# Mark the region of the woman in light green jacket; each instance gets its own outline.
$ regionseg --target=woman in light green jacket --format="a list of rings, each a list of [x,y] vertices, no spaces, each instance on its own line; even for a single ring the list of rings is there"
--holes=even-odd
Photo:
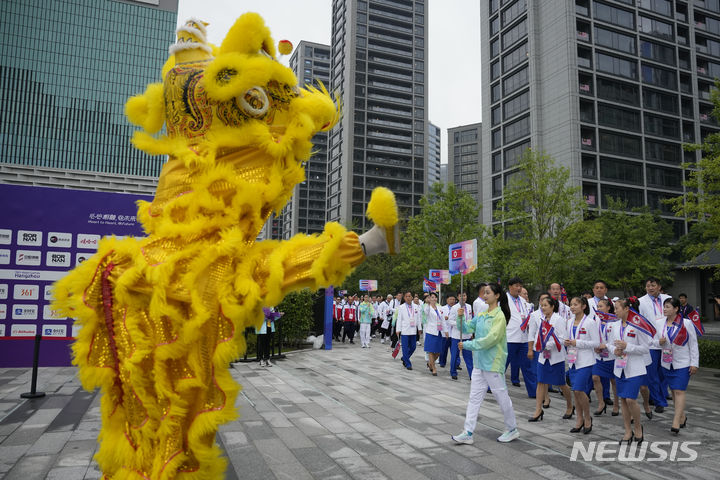
[[[510,314],[507,296],[499,284],[493,283],[485,288],[484,299],[488,305],[488,310],[468,321],[462,326],[465,333],[474,333],[474,339],[459,343],[457,348],[473,351],[473,368],[471,387],[464,426],[465,430],[452,438],[456,443],[473,444],[472,435],[476,425],[479,410],[489,386],[503,413],[506,430],[497,440],[501,442],[509,442],[519,437],[516,420],[511,400],[508,393],[505,378],[505,371],[508,352],[507,348],[506,327]]]

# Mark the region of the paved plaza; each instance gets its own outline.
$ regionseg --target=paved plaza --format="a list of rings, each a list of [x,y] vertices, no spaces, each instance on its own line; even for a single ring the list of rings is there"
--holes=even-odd
[[[481,410],[474,445],[454,445],[449,436],[461,432],[469,388],[467,372],[462,370],[458,381],[451,380],[446,369],[439,368],[438,377],[432,377],[425,367],[420,346],[414,357],[414,371],[403,370],[400,360],[391,359],[389,348],[374,339],[369,350],[356,345],[338,344],[331,350],[293,352],[270,368],[261,368],[256,362],[234,364],[233,375],[244,387],[237,399],[241,419],[221,427],[218,438],[231,463],[226,479],[389,479],[393,480],[539,478],[558,480],[576,478],[717,479],[720,468],[720,378],[717,370],[701,369],[688,390],[688,425],[677,438],[670,435],[672,407],[644,422],[645,441],[694,441],[698,459],[692,462],[654,461],[627,462],[570,460],[573,441],[615,441],[622,436],[621,417],[602,416],[594,419],[594,430],[588,435],[568,433],[576,420],[561,420],[565,401],[556,393],[542,423],[527,423],[535,402],[526,397],[524,388],[509,387],[522,437],[507,445],[495,441],[503,429],[502,414],[490,394]],[[0,477],[11,479],[96,479],[101,477],[92,457],[97,448],[96,437],[100,426],[99,395],[81,390],[73,367],[40,369],[39,386],[48,396],[35,400],[21,400],[20,394],[29,390],[30,369],[0,369]],[[671,444],[660,447],[670,454]],[[658,458],[649,451],[647,458]]]

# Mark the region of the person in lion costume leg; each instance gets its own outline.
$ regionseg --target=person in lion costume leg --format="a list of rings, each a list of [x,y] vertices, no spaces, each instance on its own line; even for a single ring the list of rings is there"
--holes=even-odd
[[[130,98],[126,104],[127,119],[143,128],[133,135],[134,146],[152,155],[168,155],[152,202],[138,202],[138,216],[147,235],[143,238],[103,238],[96,254],[56,283],[54,306],[76,320],[80,328],[72,349],[83,387],[90,390],[100,387],[102,425],[98,440],[101,445],[95,457],[106,479],[221,479],[227,464],[215,440],[218,426],[236,418],[235,401],[239,387],[229,374],[229,363],[246,351],[242,332],[263,322],[262,307],[276,305],[291,291],[306,288],[315,289],[339,283],[370,254],[398,251],[398,214],[393,193],[381,188],[374,191],[366,213],[376,226],[360,236],[331,221],[320,235],[297,235],[286,241],[255,241],[270,213],[282,210],[297,183],[304,181],[303,162],[310,158],[313,134],[333,127],[339,119],[338,107],[323,86],[299,88],[294,73],[277,61],[273,40],[261,17],[251,13],[239,17],[218,49],[206,42],[206,23],[192,18],[178,29],[178,39],[162,72],[163,83],[150,84],[142,95]]]

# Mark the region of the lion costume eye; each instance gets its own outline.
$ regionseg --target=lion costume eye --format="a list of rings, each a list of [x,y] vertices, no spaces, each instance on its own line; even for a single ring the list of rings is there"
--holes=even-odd
[[[245,112],[252,117],[260,117],[266,114],[269,108],[270,103],[266,93],[260,86],[254,86],[246,91],[244,95],[239,98],[240,104]]]

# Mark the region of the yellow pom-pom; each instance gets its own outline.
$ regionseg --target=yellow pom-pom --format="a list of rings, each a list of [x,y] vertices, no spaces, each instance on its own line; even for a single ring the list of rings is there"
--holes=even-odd
[[[156,133],[161,129],[164,121],[163,87],[161,83],[148,84],[145,92],[141,95],[131,97],[125,104],[125,113],[129,121],[134,124],[143,127],[148,133]]]
[[[378,187],[373,190],[367,210],[367,216],[377,225],[381,227],[388,228],[392,227],[398,223],[398,211],[394,195],[390,190],[384,187]]]
[[[280,54],[285,55],[290,54],[292,51],[293,47],[292,43],[288,40],[280,40],[278,44],[278,50]]]

